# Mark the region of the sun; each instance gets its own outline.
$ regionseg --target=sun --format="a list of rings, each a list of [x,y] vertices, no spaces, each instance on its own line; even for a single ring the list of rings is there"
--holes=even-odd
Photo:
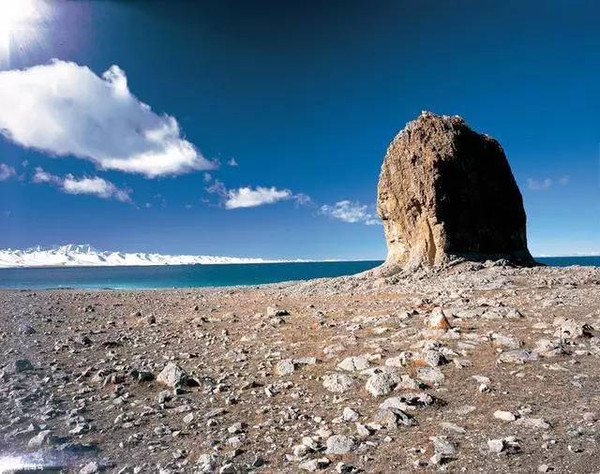
[[[10,66],[11,58],[11,52],[17,48],[27,47],[33,41],[39,38],[38,26],[46,15],[47,7],[45,0],[0,0],[0,67],[5,67]]]
[[[20,22],[26,21],[35,15],[35,0],[0,0],[0,23],[10,25],[18,24]]]

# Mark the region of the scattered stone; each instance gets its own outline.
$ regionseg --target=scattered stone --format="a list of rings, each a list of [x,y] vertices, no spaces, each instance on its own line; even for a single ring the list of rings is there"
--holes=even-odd
[[[516,420],[516,416],[512,413],[508,411],[496,410],[494,413],[494,417],[501,420],[509,422],[515,421]]]
[[[352,372],[357,371],[361,371],[369,368],[370,365],[367,357],[361,356],[350,357],[346,358],[338,364],[338,368],[348,371]]]
[[[538,360],[538,355],[530,350],[524,349],[517,349],[515,350],[509,350],[501,353],[499,357],[499,361],[504,363],[517,364],[523,364],[529,362]]]
[[[364,425],[358,422],[355,423],[357,424],[355,424],[358,436],[362,438],[365,438],[371,435],[371,430],[370,430]]]
[[[310,472],[313,472],[327,468],[330,464],[330,460],[324,456],[320,458],[311,460],[301,463],[298,467],[302,470]]]
[[[16,373],[20,373],[33,370],[34,368],[33,364],[27,359],[18,359],[13,362],[13,372]]]
[[[546,430],[551,428],[551,424],[541,418],[521,417],[517,422],[517,423],[526,427],[535,429]]]
[[[45,445],[52,444],[55,438],[52,434],[52,430],[43,430],[39,432],[39,433],[29,440],[28,447],[34,449],[38,449]]]
[[[487,444],[490,451],[498,454],[503,453],[510,454],[514,454],[520,451],[520,445],[518,441],[515,436],[511,436],[505,438],[488,440]]]
[[[441,370],[438,368],[425,367],[425,368],[418,369],[417,373],[419,378],[424,382],[430,385],[440,385],[445,381],[445,377]]]
[[[411,416],[402,410],[398,408],[388,407],[389,408],[380,409],[375,418],[377,422],[384,424],[387,428],[391,430],[396,429],[400,425],[408,426],[412,426],[416,424],[416,420]]]
[[[354,379],[344,374],[330,374],[323,377],[323,387],[332,392],[337,393],[343,393],[349,390],[353,387],[354,383]]]
[[[357,421],[360,417],[359,413],[353,409],[349,407],[345,407],[343,411],[343,415],[342,416],[344,421],[349,422],[353,422]]]
[[[266,312],[266,316],[270,318],[276,317],[280,317],[289,315],[289,313],[287,310],[276,308],[278,307],[268,306]]]
[[[80,468],[79,474],[92,474],[100,472],[100,468],[99,464],[95,461],[92,461],[87,464],[81,469]]]
[[[456,447],[454,443],[446,436],[435,436],[429,438],[432,442],[434,450],[434,455],[431,457],[430,462],[435,465],[441,464],[447,462],[456,458]]]
[[[169,362],[160,373],[157,378],[157,382],[174,388],[184,385],[187,381],[187,375],[185,371],[179,366],[173,362]]]
[[[275,370],[277,374],[283,376],[292,374],[295,370],[295,366],[294,362],[290,359],[285,359],[280,361],[279,361],[276,366]]]
[[[441,308],[435,308],[431,313],[428,320],[428,328],[430,329],[447,331],[452,328],[445,314]]]
[[[354,450],[356,446],[354,439],[344,435],[333,435],[328,438],[326,444],[326,452],[329,454],[345,454],[349,452]]]

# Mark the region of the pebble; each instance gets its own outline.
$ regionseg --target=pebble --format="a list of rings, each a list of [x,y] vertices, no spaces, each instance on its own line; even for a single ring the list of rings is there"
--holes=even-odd
[[[493,415],[496,418],[504,421],[511,422],[516,420],[516,416],[512,413],[508,411],[496,410]]]

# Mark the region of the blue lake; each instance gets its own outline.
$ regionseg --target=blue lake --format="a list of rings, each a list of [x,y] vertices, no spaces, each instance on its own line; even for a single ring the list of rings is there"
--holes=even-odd
[[[286,281],[339,276],[353,274],[367,270],[379,265],[382,261],[343,261],[339,262],[314,262],[298,263],[194,265],[111,267],[9,268],[0,270],[0,288],[29,288],[33,289],[52,288],[121,288],[125,289],[148,288],[181,288],[244,285],[253,285]],[[550,257],[536,259],[542,263],[554,266],[583,265],[588,266],[600,266],[600,257]]]

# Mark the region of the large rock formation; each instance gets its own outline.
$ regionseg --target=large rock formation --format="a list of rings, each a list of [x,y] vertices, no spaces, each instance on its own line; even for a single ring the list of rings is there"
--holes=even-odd
[[[440,266],[456,258],[476,260],[505,258],[517,263],[531,264],[532,258],[527,248],[526,233],[526,218],[521,195],[501,146],[494,138],[472,131],[462,118],[437,115],[424,111],[416,120],[408,123],[389,145],[382,167],[378,187],[378,212],[383,222],[388,248],[388,255],[383,268],[387,273],[425,266]]]

